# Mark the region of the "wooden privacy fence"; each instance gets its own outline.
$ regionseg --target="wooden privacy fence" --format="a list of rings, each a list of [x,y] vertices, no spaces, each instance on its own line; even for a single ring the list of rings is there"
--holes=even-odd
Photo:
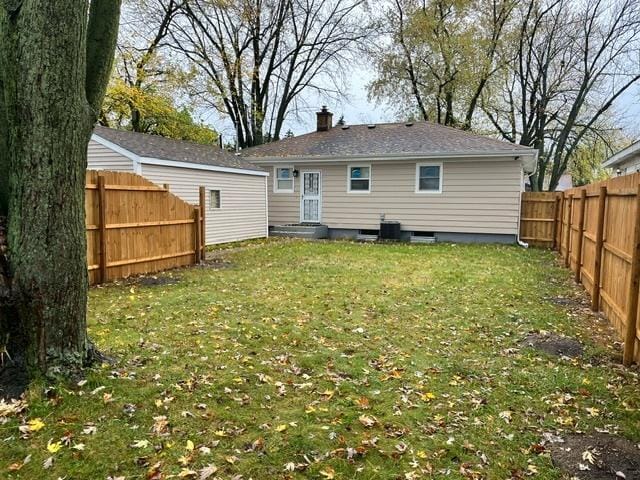
[[[204,207],[188,204],[169,192],[169,185],[160,187],[138,175],[121,172],[99,171],[86,171],[85,201],[87,240],[87,260],[90,284],[97,284],[138,274],[150,273],[200,262],[204,255]],[[200,203],[204,202],[204,191],[200,188]]]
[[[632,174],[569,190],[562,193],[548,192],[537,193],[527,192],[522,196],[521,239],[534,245],[550,247],[558,250],[565,265],[574,272],[576,282],[581,283],[590,294],[592,310],[603,312],[624,340],[623,363],[627,365],[640,360],[640,342],[638,301],[640,293],[640,174]]]

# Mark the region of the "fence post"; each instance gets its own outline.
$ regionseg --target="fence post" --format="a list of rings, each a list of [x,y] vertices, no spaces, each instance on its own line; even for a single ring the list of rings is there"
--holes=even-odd
[[[602,255],[604,240],[604,225],[606,206],[607,186],[601,186],[598,199],[598,212],[596,230],[595,255],[594,264],[593,286],[591,300],[591,309],[596,312],[599,310],[600,300],[600,283],[602,263]]]
[[[559,205],[559,196],[556,195],[554,203],[553,213],[552,234],[552,249],[554,250],[556,249],[556,245],[557,223],[557,217]]]
[[[568,212],[567,225],[567,236],[566,234],[567,239],[566,246],[564,264],[565,262],[565,267],[570,267],[570,250],[572,230],[572,218],[573,198],[573,194],[569,194],[567,199],[568,205],[568,209],[567,207]]]
[[[638,311],[638,301],[640,282],[640,185],[638,185],[636,195],[636,208],[633,212],[634,224],[631,260],[631,271],[627,297],[626,322],[626,332],[623,357],[623,365],[628,366],[634,361],[635,347],[636,330]]]
[[[107,232],[106,203],[106,183],[105,178],[102,174],[98,174],[98,197],[99,219],[99,279],[100,283],[105,283],[108,279],[107,247],[106,236]]]
[[[582,188],[580,195],[580,210],[578,222],[578,226],[576,252],[576,266],[575,279],[576,283],[580,283],[581,279],[582,257],[583,236],[584,232],[584,223],[586,204],[586,188]]]
[[[564,208],[565,204],[564,197],[564,192],[561,192],[559,196],[560,201],[559,210],[560,208],[559,223],[558,241],[557,246],[559,253],[562,253],[562,249],[564,230]]]
[[[201,242],[200,207],[196,206],[194,209],[194,247],[195,253],[194,257],[195,261],[195,264],[199,264],[201,261]]]
[[[205,259],[206,233],[206,194],[204,186],[199,186],[199,201],[201,220],[200,224],[201,232],[201,258]]]

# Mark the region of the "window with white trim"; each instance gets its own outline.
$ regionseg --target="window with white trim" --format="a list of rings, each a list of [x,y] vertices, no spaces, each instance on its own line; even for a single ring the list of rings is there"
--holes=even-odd
[[[348,192],[355,193],[369,193],[371,190],[371,165],[348,165]]]
[[[210,209],[220,209],[221,207],[221,191],[219,190],[210,190]]]
[[[279,193],[294,193],[294,182],[293,167],[287,166],[285,167],[275,167],[274,184],[274,192]]]
[[[419,163],[416,167],[416,193],[442,193],[442,163]]]

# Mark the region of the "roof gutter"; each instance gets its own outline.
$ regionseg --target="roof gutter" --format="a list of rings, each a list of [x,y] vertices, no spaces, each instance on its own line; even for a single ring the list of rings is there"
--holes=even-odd
[[[254,170],[231,167],[227,167],[179,161],[159,159],[148,157],[140,157],[139,160],[141,164],[191,169],[227,173],[251,175],[265,177],[269,177],[269,172],[261,170]]]
[[[618,164],[623,162],[631,157],[635,154],[640,154],[640,141],[638,141],[610,157],[610,158],[604,161],[602,165],[606,168],[612,168]]]
[[[272,156],[258,157],[244,156],[244,158],[256,164],[267,163],[290,163],[293,161],[301,163],[328,162],[347,162],[355,160],[375,160],[379,161],[390,160],[452,159],[485,158],[508,157],[512,158],[517,157],[530,157],[537,162],[537,158],[538,152],[534,150],[512,150],[506,151],[503,150],[499,151],[467,152],[435,152],[427,154],[423,153],[390,154],[378,155],[365,154],[343,155],[321,155],[315,156],[311,155],[299,156]]]

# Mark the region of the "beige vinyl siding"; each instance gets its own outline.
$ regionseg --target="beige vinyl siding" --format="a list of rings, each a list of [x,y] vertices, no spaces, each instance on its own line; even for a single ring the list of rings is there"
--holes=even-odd
[[[322,223],[337,229],[378,229],[382,213],[387,220],[401,221],[403,230],[411,231],[510,234],[518,234],[519,205],[522,186],[522,163],[511,160],[443,160],[443,193],[416,193],[416,162],[395,161],[391,162],[360,161],[352,164],[371,165],[371,193],[347,193],[347,163],[314,165],[291,162],[300,172],[300,176],[295,180],[295,193],[273,193],[273,176],[269,181],[269,224],[274,225],[300,222],[300,180],[304,171],[320,171],[322,175]]]
[[[171,192],[189,203],[199,204],[199,186],[206,187],[206,241],[207,245],[265,237],[267,233],[267,203],[265,182],[269,178],[260,176],[209,171],[142,164],[142,176],[159,185],[168,184]],[[210,209],[210,190],[220,190],[221,209]]]
[[[618,169],[620,169],[620,173],[624,175],[635,173],[640,171],[640,154],[638,154],[613,167],[614,175]]]
[[[132,160],[122,155],[99,143],[94,140],[90,140],[88,147],[88,169],[93,170],[107,170],[127,172],[133,172],[134,170]]]

